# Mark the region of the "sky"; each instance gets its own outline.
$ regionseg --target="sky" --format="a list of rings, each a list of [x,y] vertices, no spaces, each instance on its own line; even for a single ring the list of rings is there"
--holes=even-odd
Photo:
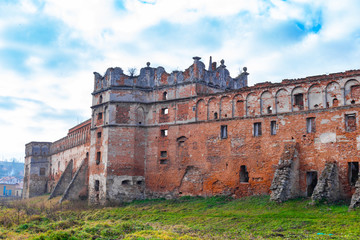
[[[90,118],[91,93],[93,89],[94,71],[103,75],[108,67],[121,67],[126,73],[129,68],[141,69],[150,61],[152,67],[162,66],[168,72],[187,69],[193,62],[192,57],[200,55],[207,68],[210,55],[217,63],[223,58],[232,77],[236,77],[243,67],[247,66],[249,74],[249,85],[264,81],[278,82],[282,80],[359,69],[360,51],[360,1],[356,0],[220,0],[41,0],[0,0],[0,160],[15,158],[21,161],[24,157],[24,145],[31,141],[55,141],[67,135],[68,129]]]

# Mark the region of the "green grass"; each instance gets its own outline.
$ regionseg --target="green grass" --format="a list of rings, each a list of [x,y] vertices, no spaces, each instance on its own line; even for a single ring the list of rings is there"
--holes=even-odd
[[[174,200],[165,200],[161,199],[138,201],[117,207],[95,208],[83,207],[69,203],[62,206],[46,204],[29,205],[32,211],[19,207],[20,204],[10,207],[4,207],[0,209],[0,239],[94,239],[232,239],[360,239],[360,211],[354,211],[348,212],[348,205],[344,203],[330,205],[322,204],[310,205],[310,200],[306,199],[291,200],[281,204],[270,202],[268,196],[257,196],[234,200],[230,198],[222,197],[201,198],[197,197],[185,197]]]

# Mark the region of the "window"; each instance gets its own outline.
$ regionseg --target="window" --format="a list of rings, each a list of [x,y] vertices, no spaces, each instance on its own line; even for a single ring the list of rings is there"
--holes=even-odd
[[[167,115],[168,113],[168,108],[163,108],[161,111],[163,115]]]
[[[102,133],[100,132],[97,133],[97,138],[101,138]]]
[[[100,184],[99,180],[95,180],[94,189],[95,191],[99,191]]]
[[[160,155],[162,158],[166,158],[167,156],[167,151],[161,151]]]
[[[164,137],[168,136],[168,130],[167,129],[163,129],[162,131],[161,129],[161,136]]]
[[[277,131],[276,127],[277,129],[276,121],[271,121],[271,127],[270,125],[271,135],[276,135],[276,129]]]
[[[101,94],[99,98],[99,103],[102,103],[103,102],[103,98]]]
[[[163,92],[163,100],[167,100],[167,92]]]
[[[347,132],[351,132],[356,130],[356,115],[354,114],[346,114],[345,117],[345,127]]]
[[[214,114],[214,119],[218,119],[218,113],[216,111]]]
[[[249,178],[247,168],[245,165],[242,165],[240,168],[240,182],[248,182],[249,180]]]
[[[45,168],[40,168],[40,176],[45,176]]]
[[[262,135],[261,124],[260,122],[256,122],[258,123],[254,123],[253,135],[256,136],[260,136]]]
[[[227,130],[227,125],[222,125],[221,128],[221,139],[226,139],[228,137]]]
[[[130,184],[130,180],[123,180],[122,183],[122,185],[129,185]]]
[[[96,159],[96,164],[99,165],[100,164],[101,156],[101,152],[97,152]]]
[[[313,117],[309,118],[308,119],[307,117],[306,122],[307,133],[315,133],[316,130],[315,125],[315,118]]]
[[[102,112],[98,113],[98,120],[101,120],[102,118],[102,113],[100,113]]]
[[[304,106],[303,101],[303,94],[301,93],[297,94],[294,95],[294,100],[295,104],[294,105],[299,107],[302,111],[303,108],[303,104]]]
[[[267,108],[267,113],[270,114],[272,113],[272,108],[273,107],[269,106]]]
[[[168,159],[161,159],[160,162],[160,164],[167,164],[168,163]]]
[[[349,183],[351,186],[355,186],[356,183],[358,179],[359,167],[359,163],[357,162],[348,162],[348,175]]]

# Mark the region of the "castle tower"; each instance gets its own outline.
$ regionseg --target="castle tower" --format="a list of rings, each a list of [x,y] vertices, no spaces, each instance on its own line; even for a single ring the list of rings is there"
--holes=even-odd
[[[26,144],[25,157],[25,168],[23,194],[22,198],[28,198],[45,194],[47,191],[47,186],[50,168],[50,142],[31,142]]]

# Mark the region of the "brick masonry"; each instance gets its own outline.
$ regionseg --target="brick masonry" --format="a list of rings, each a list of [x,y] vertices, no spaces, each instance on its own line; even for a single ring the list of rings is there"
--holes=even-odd
[[[149,64],[140,70],[140,76],[126,76],[120,68],[109,68],[103,76],[95,72],[91,119],[70,130],[67,137],[49,145],[51,150],[48,157],[48,187],[43,192],[50,191],[59,179],[69,161],[74,160],[73,174],[77,171],[84,158],[88,157],[88,201],[92,204],[116,203],[136,199],[159,197],[170,198],[187,195],[209,196],[223,194],[239,197],[257,194],[270,194],[270,188],[281,157],[289,145],[296,145],[298,167],[294,168],[297,177],[296,188],[289,190],[292,196],[310,196],[327,162],[335,162],[339,179],[338,193],[331,195],[340,198],[350,198],[355,190],[356,176],[349,177],[349,165],[358,170],[360,143],[359,119],[360,99],[360,70],[288,80],[277,83],[266,82],[247,87],[247,69],[236,78],[231,78],[223,60],[218,68],[211,60],[208,71],[198,57],[194,57],[194,62],[187,70],[168,73],[161,67],[153,68]],[[27,184],[33,181],[26,174]],[[27,160],[34,156],[27,155]]]

